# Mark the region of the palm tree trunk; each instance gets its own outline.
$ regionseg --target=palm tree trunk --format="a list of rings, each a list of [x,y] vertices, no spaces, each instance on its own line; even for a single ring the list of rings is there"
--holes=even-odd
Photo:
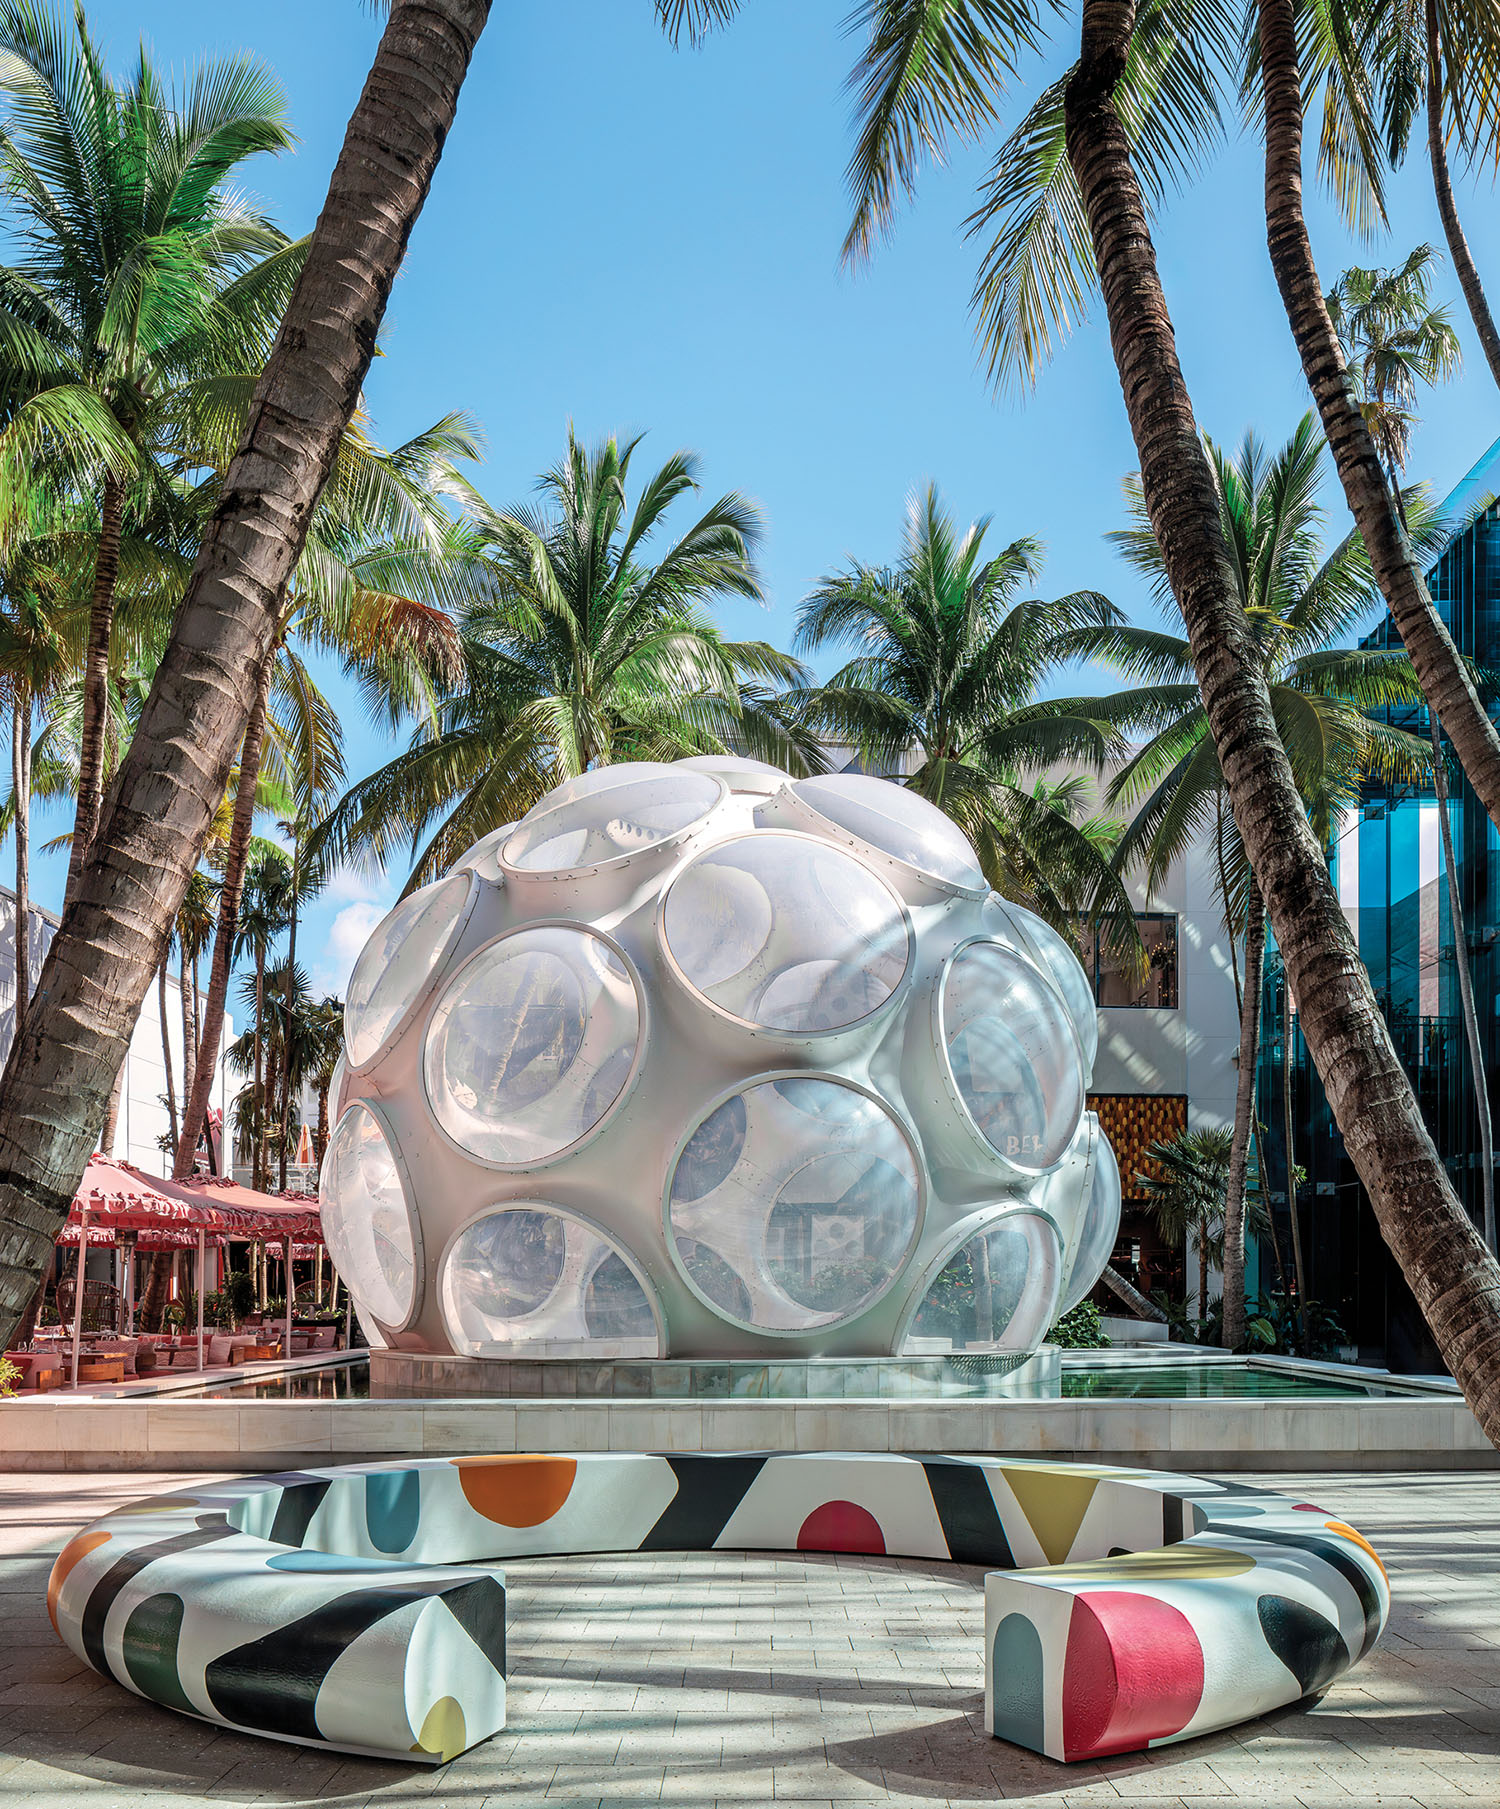
[[[83,681],[78,793],[65,893],[64,910],[77,894],[81,872],[90,855],[99,820],[103,783],[106,726],[108,715],[109,663],[123,524],[124,486],[122,479],[107,473],[103,481],[99,540],[96,558]]]
[[[161,1329],[162,1316],[168,1295],[174,1257],[172,1251],[158,1251],[151,1256],[145,1289],[140,1301],[137,1324],[141,1330],[155,1333]]]
[[[29,688],[22,682],[16,683],[12,716],[13,736],[12,763],[14,800],[15,853],[15,923],[14,944],[15,994],[13,1043],[20,1041],[25,1034],[31,995],[30,940],[29,936],[30,754],[31,701]]]
[[[158,998],[159,1020],[164,1066],[167,1105],[173,1149],[178,1145],[179,1137],[171,1045],[167,1010],[169,957],[165,953],[158,970]]]
[[[1241,997],[1236,1102],[1227,1184],[1224,1222],[1223,1303],[1223,1344],[1233,1352],[1242,1349],[1246,1338],[1245,1265],[1245,1212],[1249,1149],[1254,1116],[1266,923],[1264,905],[1252,877],[1244,943],[1244,985]]]
[[[1341,346],[1326,307],[1311,249],[1302,202],[1303,105],[1296,39],[1295,0],[1257,0],[1266,139],[1265,202],[1270,258],[1304,370],[1350,509],[1370,555],[1373,571],[1430,705],[1435,709],[1473,787],[1493,821],[1500,827],[1500,739],[1418,571],[1410,542],[1397,513],[1380,456],[1357,401]]]
[[[240,752],[240,769],[220,891],[216,931],[195,1062],[194,1086],[184,1109],[182,1135],[177,1148],[174,1176],[181,1180],[192,1173],[197,1142],[204,1129],[213,1082],[216,1075],[244,881],[250,847],[274,656],[269,649],[263,662]]]
[[[1493,379],[1500,386],[1500,336],[1457,212],[1447,159],[1442,108],[1442,59],[1439,41],[1437,0],[1426,0],[1428,149],[1435,194],[1449,252]]]
[[[278,1162],[278,1188],[284,1194],[287,1183],[288,1148],[292,1081],[292,1024],[295,990],[295,965],[298,919],[298,897],[300,881],[300,828],[293,828],[294,841],[288,948],[282,1032],[282,1059],[280,1081],[280,1142]]]
[[[1157,1323],[1167,1323],[1167,1315],[1150,1299],[1108,1264],[1102,1273],[1101,1280],[1113,1292],[1142,1320]]]
[[[113,1156],[121,1101],[126,1074],[126,1064],[122,1061],[115,1078],[107,1103],[99,1137],[99,1147],[106,1156]]]
[[[1404,1271],[1441,1351],[1490,1439],[1500,1442],[1500,1270],[1453,1192],[1391,1043],[1277,733],[1263,672],[1237,593],[1212,479],[1182,373],[1127,136],[1112,103],[1125,64],[1135,17],[1134,0],[1084,0],[1081,59],[1066,89],[1066,142],[1090,228],[1121,386],[1141,465],[1144,498],[1190,638],[1192,656],[1235,816],[1301,1007],[1302,1024],[1334,1115],[1394,1257]]]
[[[187,1105],[192,1092],[195,1075],[197,1046],[194,991],[196,987],[196,956],[190,953],[189,940],[184,936],[180,949],[179,970],[180,1005],[182,1016],[183,1068],[182,1096],[184,1109],[183,1130],[187,1127]]]
[[[317,1163],[321,1166],[326,1151],[329,1134],[329,1096],[331,1083],[320,1079],[318,1086],[318,1115],[314,1144]]]
[[[491,10],[490,0],[398,0],[385,28],[270,359],[256,387],[245,433],[229,471],[134,737],[111,789],[111,807],[48,957],[27,1037],[13,1048],[0,1085],[0,1338],[7,1337],[47,1263],[86,1164],[97,1124],[249,719],[256,680],[275,633],[281,600],[370,365],[388,299],[449,134],[472,53]]]
[[[1288,1208],[1301,1354],[1306,1357],[1309,1350],[1308,1299],[1301,1236],[1294,1138],[1294,1031],[1291,982],[1283,966],[1283,1027],[1282,1104]]]
[[[1446,769],[1438,726],[1429,713],[1435,793],[1448,887],[1461,1006],[1472,1071],[1480,1145],[1482,1197],[1482,1228],[1485,1242],[1493,1252],[1496,1248],[1493,1127],[1487,1077],[1475,1005],[1464,915],[1450,819]]]
[[[253,1099],[253,1124],[252,1185],[258,1190],[264,1187],[265,1103],[263,1094],[264,1072],[264,986],[265,952],[263,943],[256,947],[254,1008],[255,1018],[253,1041],[254,1062]]]

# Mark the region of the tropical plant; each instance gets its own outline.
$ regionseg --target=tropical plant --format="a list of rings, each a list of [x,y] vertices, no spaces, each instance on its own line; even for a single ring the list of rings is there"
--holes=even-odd
[[[1331,316],[1352,369],[1358,376],[1364,413],[1387,462],[1393,493],[1409,529],[1399,485],[1407,462],[1411,429],[1415,420],[1419,387],[1446,379],[1459,364],[1458,340],[1444,310],[1431,307],[1430,295],[1431,249],[1422,245],[1396,270],[1346,270],[1328,299]],[[1445,756],[1436,712],[1427,710],[1433,776],[1444,859],[1462,1015],[1469,1050],[1479,1132],[1483,1231],[1490,1249],[1496,1251],[1493,1126],[1453,838]]]
[[[1104,922],[1124,948],[1134,935],[1134,913],[1107,853],[1110,832],[1095,818],[1075,822],[1082,796],[1076,782],[1045,780],[1046,769],[1061,762],[1101,768],[1125,746],[1108,708],[1091,698],[1045,699],[1041,695],[1068,654],[1071,636],[1119,625],[1121,616],[1099,592],[1077,592],[1049,602],[1026,595],[1041,573],[1044,549],[1035,539],[1023,538],[986,557],[987,517],[960,534],[933,486],[910,501],[901,557],[893,567],[854,564],[822,580],[800,607],[797,650],[848,649],[852,657],[827,682],[804,695],[805,721],[854,748],[874,769],[905,774],[904,784],[948,813],[973,843],[990,884],[1010,896],[1022,896],[1065,933],[1076,936],[1080,916]]]
[[[806,677],[799,664],[763,642],[727,641],[708,613],[712,602],[728,596],[761,597],[753,556],[761,525],[757,507],[737,493],[720,497],[650,564],[647,553],[673,502],[697,492],[697,457],[681,451],[645,479],[632,509],[626,499],[638,440],[583,446],[570,429],[566,456],[537,481],[542,504],[495,511],[468,485],[461,490],[472,554],[487,567],[489,597],[467,604],[461,616],[465,670],[409,750],[351,788],[311,841],[312,858],[389,860],[407,843],[415,855],[409,889],[439,873],[479,837],[515,819],[563,779],[602,764],[736,749],[805,771],[816,750],[779,700],[781,689]]]
[[[1398,510],[1405,511],[1399,482],[1408,462],[1419,386],[1443,381],[1457,370],[1461,356],[1459,342],[1446,308],[1432,305],[1431,274],[1435,254],[1430,246],[1420,245],[1393,270],[1352,267],[1344,272],[1324,300],[1355,381],[1357,399],[1384,461]]]
[[[330,994],[310,1009],[307,1032],[309,1053],[307,1078],[316,1090],[318,1105],[317,1125],[314,1134],[315,1158],[320,1167],[326,1152],[330,1133],[329,1104],[332,1082],[344,1050],[344,1001]]]
[[[3,387],[87,395],[112,424],[118,455],[99,474],[99,524],[84,680],[82,759],[69,885],[71,895],[94,836],[104,775],[104,726],[116,584],[127,510],[159,500],[169,476],[156,455],[179,438],[184,389],[226,373],[260,369],[299,257],[272,223],[247,204],[235,181],[247,160],[291,145],[283,94],[270,72],[246,58],[207,62],[175,93],[142,53],[128,81],[113,82],[79,6],[70,31],[63,15],[33,0],[0,0],[0,89],[9,105],[0,144],[0,181],[20,247],[16,264],[0,271]]]
[[[1209,1315],[1208,1280],[1210,1268],[1223,1269],[1227,1226],[1226,1195],[1233,1138],[1232,1130],[1214,1127],[1182,1130],[1171,1138],[1153,1143],[1146,1152],[1150,1167],[1136,1176],[1136,1186],[1163,1239],[1170,1246],[1196,1250],[1198,1269],[1197,1306],[1200,1319]],[[1246,1212],[1252,1230],[1264,1233],[1269,1223],[1258,1192],[1247,1197]]]
[[[1325,513],[1319,502],[1324,446],[1310,413],[1274,455],[1249,433],[1233,455],[1205,438],[1223,536],[1258,664],[1265,677],[1272,714],[1315,835],[1328,848],[1342,812],[1356,805],[1365,779],[1426,782],[1432,768],[1424,741],[1371,716],[1370,711],[1421,703],[1420,687],[1404,652],[1343,646],[1375,595],[1368,559],[1358,534],[1349,535],[1324,558]],[[1142,865],[1148,891],[1155,890],[1192,843],[1212,833],[1225,926],[1233,940],[1243,931],[1245,959],[1233,1152],[1228,1177],[1226,1257],[1224,1263],[1225,1337],[1238,1350],[1244,1332],[1244,1207],[1253,1124],[1266,930],[1265,907],[1232,819],[1226,823],[1227,788],[1186,637],[1128,625],[1115,625],[1076,634],[1076,648],[1136,681],[1136,689],[1113,702],[1117,714],[1134,707],[1155,732],[1115,773],[1108,799],[1140,807],[1114,854],[1121,866]],[[1163,555],[1136,475],[1125,484],[1132,526],[1110,537],[1130,566],[1149,582],[1159,606],[1175,609]],[[1418,497],[1412,504],[1413,535],[1423,548],[1435,553],[1443,537],[1429,507]],[[1294,1262],[1302,1292],[1301,1245],[1295,1182],[1288,1177]]]
[[[1500,87],[1495,22],[1492,8],[1440,0],[1392,0],[1391,4],[1370,9],[1368,33],[1359,47],[1371,65],[1386,150],[1393,165],[1403,161],[1419,116],[1425,111],[1425,137],[1435,196],[1449,253],[1492,377],[1500,386],[1500,336],[1458,214],[1448,159],[1449,138],[1474,162],[1493,151]]]
[[[450,459],[479,456],[478,431],[463,417],[451,416],[392,452],[373,444],[360,423],[342,436],[332,478],[320,498],[309,539],[277,610],[274,636],[262,665],[244,734],[223,842],[218,919],[200,1033],[196,1095],[189,1102],[187,1124],[202,1125],[222,1028],[253,824],[268,766],[280,784],[280,816],[301,824],[294,840],[299,894],[326,869],[308,846],[311,820],[327,809],[344,777],[341,727],[310,671],[309,657],[332,656],[360,684],[374,713],[398,720],[405,708],[417,707],[430,716],[438,686],[457,671],[458,637],[447,609],[454,596],[468,595],[462,580],[470,565],[467,546],[443,508],[443,497],[460,482]],[[173,1172],[181,1179],[191,1172],[197,1138],[183,1135]]]
[[[1049,168],[1069,165],[1077,242],[1086,230],[1140,466],[1143,496],[1162,545],[1235,818],[1301,1007],[1302,1027],[1334,1115],[1387,1242],[1469,1403],[1492,1441],[1500,1440],[1500,1270],[1459,1201],[1428,1133],[1365,974],[1281,742],[1220,522],[1211,464],[1202,447],[1150,236],[1150,201],[1201,140],[1179,136],[1173,96],[1188,92],[1190,117],[1205,116],[1181,82],[1192,62],[1162,72],[1162,105],[1141,118],[1131,80],[1141,46],[1136,0],[1081,0],[1080,57],[1057,91]],[[869,42],[855,79],[861,123],[887,116],[915,130],[918,151],[937,156],[970,116],[952,95],[974,81],[970,61],[926,55],[931,31],[985,30],[974,0],[867,0],[854,17],[863,28],[899,10],[911,23],[914,53],[865,85],[884,66]],[[1500,800],[1500,746],[1456,657],[1408,589],[1394,615],[1408,644],[1427,636],[1414,663],[1492,817]],[[1259,0],[1282,27],[1280,41],[1263,50],[1274,225],[1307,247],[1300,212],[1300,110],[1295,37],[1286,27],[1290,0]],[[1377,543],[1361,521],[1376,573],[1390,577],[1392,518],[1401,571],[1400,526],[1363,417],[1347,398],[1379,485],[1374,514],[1387,539]],[[1337,358],[1311,375],[1319,403],[1348,391]],[[1036,189],[1011,178],[1016,206],[1030,205]],[[895,160],[887,150],[871,160],[894,172]],[[1454,686],[1466,694],[1449,723]],[[1043,242],[1041,269],[1057,267]],[[1337,456],[1342,442],[1324,422]]]
[[[1063,1348],[1087,1348],[1094,1349],[1108,1347],[1111,1341],[1103,1328],[1100,1310],[1091,1300],[1083,1300],[1057,1319],[1047,1333],[1047,1342]]]

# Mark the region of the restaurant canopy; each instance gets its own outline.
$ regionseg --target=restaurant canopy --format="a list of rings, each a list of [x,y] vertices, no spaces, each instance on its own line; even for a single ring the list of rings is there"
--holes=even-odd
[[[321,1230],[316,1201],[302,1197],[285,1203],[230,1181],[201,1176],[188,1183],[148,1175],[124,1161],[96,1154],[89,1162],[59,1241],[75,1245],[86,1219],[90,1244],[112,1242],[117,1231],[133,1231],[148,1249],[159,1236],[163,1248],[194,1246],[201,1230],[213,1242],[248,1240],[320,1242]]]

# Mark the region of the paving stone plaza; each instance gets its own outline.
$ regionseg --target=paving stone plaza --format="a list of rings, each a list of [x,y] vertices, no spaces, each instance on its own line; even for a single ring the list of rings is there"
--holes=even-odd
[[[1421,1804],[1500,1801],[1500,1517],[1494,1473],[1238,1476],[1316,1502],[1369,1534],[1392,1573],[1393,1617],[1381,1644],[1318,1702],[1192,1742],[1101,1762],[1062,1766],[987,1738],[983,1728],[981,1571],[949,1565],[837,1556],[673,1555],[514,1561],[504,1567],[514,1609],[510,1699],[515,1726],[445,1766],[410,1768],[247,1739],[167,1714],[87,1671],[54,1638],[43,1599],[51,1560],[81,1524],[122,1505],[202,1476],[10,1474],[0,1478],[0,1580],[8,1638],[0,1658],[0,1799],[11,1809],[171,1809],[188,1803],[497,1805],[638,1803],[975,1805],[1000,1799],[1070,1809],[1071,1804]]]

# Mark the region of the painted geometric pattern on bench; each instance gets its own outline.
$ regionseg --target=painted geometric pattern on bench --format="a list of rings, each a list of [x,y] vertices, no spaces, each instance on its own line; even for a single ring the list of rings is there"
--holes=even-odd
[[[147,1501],[102,1518],[72,1540],[55,1563],[47,1595],[55,1628],[81,1660],[149,1700],[240,1731],[394,1758],[443,1761],[505,1726],[505,1589],[497,1563],[532,1555],[714,1549],[848,1553],[956,1561],[997,1571],[986,1579],[986,1720],[993,1734],[1062,1760],[1128,1751],[1225,1727],[1318,1692],[1374,1644],[1390,1599],[1381,1561],[1356,1531],[1310,1506],[1251,1489],[1152,1472],[1008,1459],[855,1454],[616,1454],[433,1458],[252,1477]]]

